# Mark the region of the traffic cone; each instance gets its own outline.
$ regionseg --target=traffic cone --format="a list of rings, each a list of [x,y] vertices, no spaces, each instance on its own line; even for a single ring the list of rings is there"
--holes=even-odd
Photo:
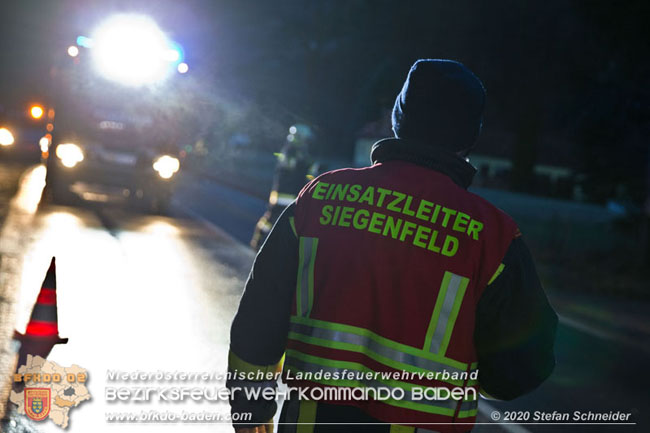
[[[58,332],[57,302],[56,299],[56,275],[55,258],[53,257],[32,312],[31,317],[24,334],[14,331],[14,339],[20,341],[19,357],[17,367],[18,368],[26,363],[27,355],[40,356],[46,359],[55,344],[64,344],[68,342],[68,339],[59,337]]]

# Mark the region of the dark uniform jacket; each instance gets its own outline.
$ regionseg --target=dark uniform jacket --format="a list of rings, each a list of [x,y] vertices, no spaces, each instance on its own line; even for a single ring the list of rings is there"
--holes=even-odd
[[[532,258],[522,238],[517,236],[511,242],[501,261],[502,270],[483,291],[476,308],[474,341],[479,367],[479,381],[483,393],[497,399],[510,400],[529,392],[541,384],[551,373],[555,364],[553,349],[557,317],[547,300],[538,278]],[[292,305],[295,295],[299,256],[299,242],[291,223],[296,205],[291,205],[283,213],[255,260],[237,313],[232,325],[229,370],[237,369],[241,363],[271,370],[280,363],[286,348]],[[467,188],[476,170],[462,158],[436,147],[420,146],[398,139],[382,140],[373,147],[372,162],[383,162],[397,160],[429,168],[445,175],[462,188]],[[277,406],[271,401],[248,401],[241,395],[231,401],[233,412],[253,412],[252,424],[263,424],[274,415]],[[358,420],[368,422],[368,416],[356,408],[347,408],[346,419],[351,420],[349,410],[358,410]],[[230,380],[228,386],[261,385]]]

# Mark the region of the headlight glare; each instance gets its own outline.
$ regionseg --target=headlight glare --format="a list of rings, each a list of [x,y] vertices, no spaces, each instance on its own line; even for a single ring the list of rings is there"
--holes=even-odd
[[[6,128],[2,127],[1,129],[0,127],[0,145],[3,146],[9,146],[13,144],[14,142],[14,137],[10,130]]]
[[[163,155],[156,159],[153,164],[153,168],[157,171],[160,177],[164,179],[168,179],[172,177],[175,173],[179,171],[180,167],[180,163],[178,159],[174,157],[167,155]]]
[[[84,159],[84,155],[82,149],[78,145],[71,143],[67,143],[61,144],[56,148],[56,156],[60,159],[62,164],[66,167],[71,168],[75,166]]]

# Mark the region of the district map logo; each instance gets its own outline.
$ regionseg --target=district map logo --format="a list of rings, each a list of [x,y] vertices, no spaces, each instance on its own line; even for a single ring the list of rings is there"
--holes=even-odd
[[[69,367],[64,367],[38,356],[27,355],[26,365],[21,366],[18,371],[13,377],[14,385],[10,395],[10,401],[17,405],[17,412],[35,421],[42,421],[49,419],[62,428],[67,428],[69,421],[69,415],[72,409],[91,398],[90,393],[86,386],[88,375],[86,370],[76,365]]]
[[[24,406],[25,414],[30,418],[36,421],[40,421],[46,418],[50,412],[51,398],[51,389],[47,388],[24,388]]]

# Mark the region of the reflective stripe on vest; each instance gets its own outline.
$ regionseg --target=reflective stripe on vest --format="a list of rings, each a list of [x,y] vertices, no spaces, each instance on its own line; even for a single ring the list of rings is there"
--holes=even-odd
[[[297,398],[285,399],[283,405],[283,413],[286,405],[286,413],[285,418],[280,418],[280,425],[283,425],[282,431],[286,433],[313,433],[315,428],[316,415],[318,406],[316,401],[306,400],[305,399],[299,400]]]
[[[367,378],[364,374],[373,372],[372,370],[358,363],[343,361],[330,360],[305,354],[292,350],[287,350],[285,368],[293,374],[298,371],[305,373],[327,373],[332,377],[343,377],[354,372],[356,379],[327,379],[325,375],[317,379],[312,377],[309,381],[329,386],[338,386],[360,388],[386,388],[392,391],[400,388],[404,393],[403,398],[398,400],[389,398],[380,402],[393,406],[434,414],[453,417],[460,402],[459,418],[463,418],[475,416],[477,412],[478,403],[477,399],[461,402],[453,399],[429,400],[425,398],[419,399],[414,398],[412,394],[413,388],[423,388],[422,386],[394,380],[377,378]]]
[[[477,415],[477,381],[466,376],[476,370],[477,363],[468,364],[451,359],[445,356],[470,278],[445,271],[422,346],[414,347],[390,340],[366,329],[343,324],[311,319],[310,315],[314,300],[314,275],[318,238],[300,236],[299,241],[299,258],[296,293],[296,315],[291,317],[289,339],[312,345],[359,353],[390,368],[406,372],[424,374],[416,379],[432,380],[474,391],[465,393],[466,401],[459,401],[451,398],[438,400],[414,398],[411,389],[424,386],[396,380],[389,374],[384,376],[361,363],[324,358],[293,349],[286,350],[286,370],[310,373],[327,372],[340,377],[344,371],[370,373],[370,378],[359,377],[354,380],[312,379],[307,380],[324,386],[363,387],[381,387],[405,392],[403,398],[383,400],[381,402],[395,407],[455,418],[471,418]],[[427,373],[439,373],[432,379],[427,378]],[[441,376],[447,372],[451,377]],[[414,380],[413,376],[407,379]]]
[[[327,392],[341,388],[345,402],[384,422],[424,427],[436,423],[444,433],[464,430],[466,426],[452,426],[460,419],[470,424],[477,413],[478,375],[473,332],[478,299],[499,266],[516,231],[516,225],[507,215],[464,190],[442,173],[403,161],[386,161],[361,170],[339,170],[325,174],[302,190],[295,204],[295,226],[300,237],[300,260],[286,355],[285,377],[291,384]],[[356,402],[358,393],[373,385],[393,387],[399,394],[390,396],[394,401],[386,401],[379,394],[370,402]],[[427,399],[426,393],[435,393],[441,400]],[[290,376],[291,370],[304,371],[302,376]],[[319,239],[316,258],[316,249],[310,239]],[[341,375],[346,370],[361,374]]]
[[[447,349],[460,307],[467,287],[469,283],[469,279],[449,272],[445,272],[426,336],[425,343],[425,349],[428,348],[431,353],[437,353],[443,356]]]
[[[291,320],[289,338],[306,343],[335,349],[351,351],[361,353],[376,361],[393,368],[414,373],[442,372],[446,371],[453,375],[467,372],[467,364],[432,354],[426,351],[389,340],[365,329],[347,325],[338,324],[300,317],[292,316]],[[462,386],[464,381],[438,379],[456,386]],[[476,368],[476,364],[471,364],[472,371]],[[470,381],[468,385],[474,385],[476,381]]]
[[[313,300],[314,274],[314,267],[316,256],[316,252],[318,245],[318,238],[306,237],[299,237],[299,260],[297,280],[296,299],[296,310],[298,316],[308,317],[311,311]]]

